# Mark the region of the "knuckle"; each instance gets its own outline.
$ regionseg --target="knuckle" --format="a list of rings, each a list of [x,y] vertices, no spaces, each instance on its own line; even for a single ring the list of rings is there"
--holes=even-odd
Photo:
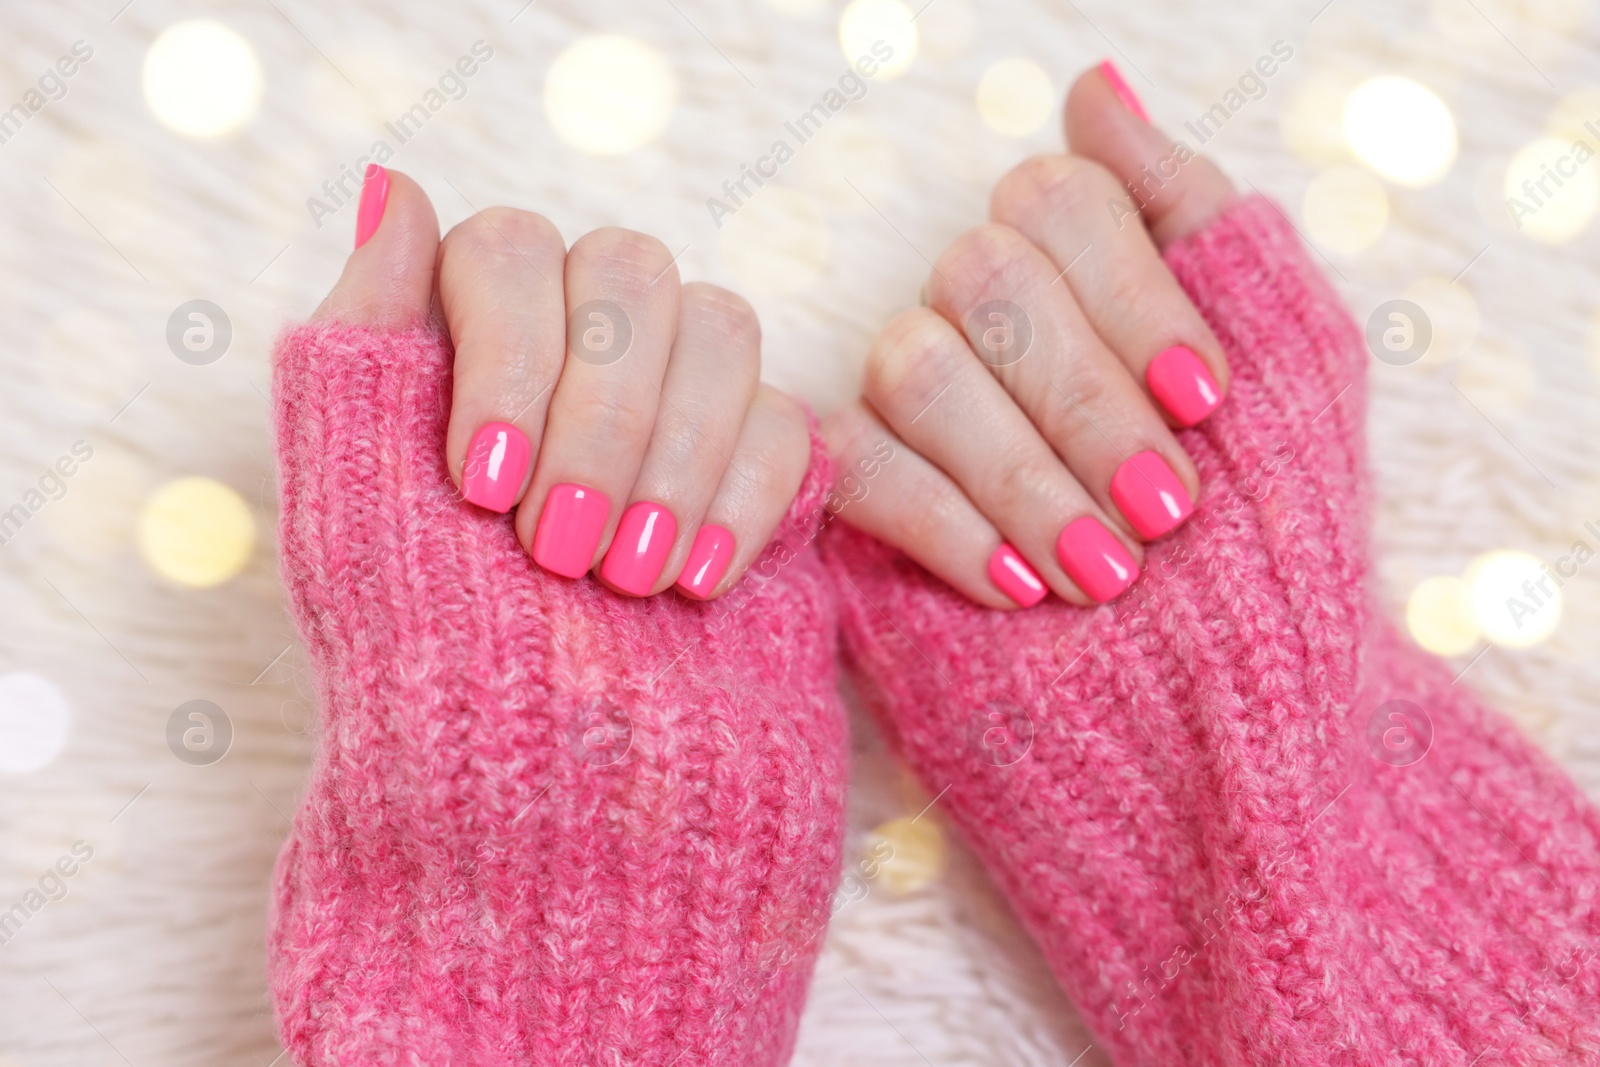
[[[539,214],[503,206],[494,206],[474,214],[452,228],[443,241],[445,255],[467,253],[476,255],[524,257],[549,247],[562,247],[560,233],[549,220]]]
[[[680,300],[680,322],[691,321],[737,355],[750,357],[758,364],[761,332],[758,318],[754,309],[744,298],[722,287],[703,282],[692,282],[683,287]]]
[[[1060,479],[1061,469],[1054,459],[1040,456],[1033,450],[1012,449],[1001,457],[994,482],[995,506],[1000,513],[1010,515],[1030,515],[1038,513],[1037,502],[1047,486]]]
[[[916,502],[908,507],[905,514],[896,517],[905,544],[912,545],[938,544],[948,539],[952,528],[956,526],[960,518],[958,497],[932,473],[921,473],[913,476],[916,480],[904,499]]]
[[[1070,448],[1075,442],[1100,436],[1092,421],[1094,414],[1113,411],[1126,406],[1126,399],[1115,394],[1107,377],[1079,368],[1037,395],[1037,403],[1032,406],[1041,432],[1057,449]]]
[[[701,469],[716,453],[710,449],[692,417],[686,413],[682,418],[663,417],[657,421],[649,447],[652,455],[659,453],[666,467],[680,472]]]
[[[954,378],[960,353],[953,341],[953,329],[933,311],[919,308],[904,312],[891,321],[871,347],[864,371],[864,387],[868,397],[887,412],[925,403],[932,391]]]
[[[1020,233],[1008,226],[997,223],[988,223],[970,229],[958,237],[943,253],[936,264],[931,286],[954,297],[957,303],[969,302],[981,295],[1006,289],[1019,289],[1020,285],[1006,285],[1008,279],[1020,279],[1019,268],[1029,256],[1038,254]]]
[[[647,441],[654,427],[655,412],[626,395],[624,391],[607,390],[591,397],[582,406],[581,413],[585,432],[593,439],[601,441]]]
[[[583,269],[627,283],[642,279],[646,283],[653,281],[672,264],[672,255],[661,241],[649,235],[619,227],[605,227],[590,232],[575,242],[570,255]]]
[[[1059,408],[1076,421],[1085,421],[1088,416],[1082,413],[1102,411],[1113,407],[1117,397],[1112,391],[1110,380],[1104,371],[1095,370],[1090,366],[1081,366],[1071,369],[1061,380],[1053,384],[1050,394],[1055,396]]]
[[[1107,306],[1118,308],[1139,308],[1152,309],[1165,307],[1167,302],[1163,298],[1163,294],[1150,277],[1139,271],[1129,270],[1107,270],[1097,280],[1099,287],[1097,299]]]
[[[1042,213],[1076,215],[1101,208],[1108,197],[1126,198],[1125,192],[1115,177],[1101,164],[1078,156],[1058,154],[1031,157],[1007,173],[997,185],[991,199],[991,215],[998,220],[1022,219]]]

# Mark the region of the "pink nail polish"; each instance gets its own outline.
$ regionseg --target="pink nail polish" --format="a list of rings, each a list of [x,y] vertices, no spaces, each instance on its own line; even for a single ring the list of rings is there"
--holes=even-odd
[[[509,511],[515,502],[530,464],[532,451],[528,438],[516,427],[504,422],[491,422],[479,429],[470,443],[463,469],[462,492],[466,500],[483,508],[502,513]]]
[[[609,512],[609,499],[605,494],[581,485],[564,483],[552,487],[546,500],[535,535],[532,554],[535,562],[545,569],[565,577],[578,578],[587,573],[604,530]]]
[[[365,171],[356,224],[355,248],[360,248],[374,234],[382,220],[390,187],[389,175],[386,168],[372,162]]]
[[[1146,450],[1124,461],[1114,474],[1110,486],[1110,493],[1118,508],[1141,537],[1148,540],[1162,536],[1179,526],[1193,512],[1193,504],[1186,489],[1173,470],[1158,453]]]
[[[1084,516],[1068,524],[1061,532],[1056,547],[1058,560],[1068,575],[1091,598],[1102,603],[1111,600],[1127,589],[1138,578],[1139,570],[1130,554],[1108,529],[1093,516]]]
[[[616,534],[600,568],[600,577],[616,588],[636,596],[648,595],[659,577],[676,535],[676,522],[670,511],[661,505],[646,501],[639,501],[629,507],[622,516]]]
[[[1149,116],[1140,100],[1112,61],[1107,58],[1100,66],[1100,72],[1116,93],[1120,100],[1129,111],[1145,122],[1149,122]]]
[[[699,529],[689,553],[685,567],[675,585],[682,594],[698,600],[704,600],[710,595],[725,574],[733,556],[735,542],[733,534],[725,528],[714,524],[705,524]]]
[[[987,568],[990,579],[1005,595],[1024,608],[1031,607],[1043,599],[1047,592],[1046,586],[1036,573],[1009,543],[1001,543],[990,557]]]
[[[1150,362],[1146,374],[1147,384],[1152,394],[1169,414],[1183,427],[1190,427],[1201,421],[1220,405],[1222,398],[1220,387],[1204,362],[1188,346],[1176,345],[1163,350]]]

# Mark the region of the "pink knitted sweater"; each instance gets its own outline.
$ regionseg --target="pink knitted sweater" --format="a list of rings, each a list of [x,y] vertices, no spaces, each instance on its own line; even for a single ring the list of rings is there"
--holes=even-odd
[[[832,690],[835,611],[863,690],[899,749],[984,861],[1114,1061],[1122,1065],[1484,1065],[1600,1062],[1600,819],[1550,761],[1394,633],[1373,604],[1367,565],[1368,492],[1362,447],[1364,354],[1356,331],[1274,207],[1251,199],[1166,257],[1228,350],[1234,374],[1228,403],[1183,439],[1205,485],[1189,526],[1151,549],[1144,578],[1119,602],[1089,610],[1055,601],[1015,614],[976,608],[896,552],[835,524],[822,540],[831,583],[810,548],[828,475],[819,459],[779,539],[743,585],[722,602],[619,600],[593,583],[547,577],[529,563],[505,520],[459,502],[441,460],[451,352],[432,327],[397,333],[307,326],[284,337],[277,372],[284,578],[323,694],[323,748],[279,869],[269,951],[282,1039],[298,1064],[779,1064],[786,1061],[840,858],[843,728]]]
[[[321,746],[304,801],[279,862],[268,943],[271,981],[283,1044],[299,1065],[774,1065],[786,1062],[841,861],[845,727],[835,688],[835,617],[830,584],[811,548],[830,475],[821,452],[778,536],[735,594],[704,604],[671,595],[644,600],[619,599],[593,581],[556,578],[534,567],[505,517],[462,503],[448,479],[443,456],[453,354],[434,326],[389,333],[313,324],[282,337],[275,370],[283,574],[322,697]]]
[[[1451,1065],[1600,1063],[1600,819],[1567,778],[1501,718],[1482,709],[1439,662],[1400,639],[1374,604],[1368,572],[1369,497],[1363,447],[1365,350],[1354,326],[1273,205],[1251,198],[1199,235],[1171,247],[1165,257],[1228,351],[1233,374],[1228,402],[1181,441],[1201,472],[1202,496],[1187,528],[1150,548],[1145,575],[1121,601],[1087,611],[1053,600],[1027,612],[1001,613],[974,606],[898,553],[837,525],[824,539],[824,555],[838,574],[846,647],[867,697],[899,749],[989,868],[1113,1061],[1121,1065]]]

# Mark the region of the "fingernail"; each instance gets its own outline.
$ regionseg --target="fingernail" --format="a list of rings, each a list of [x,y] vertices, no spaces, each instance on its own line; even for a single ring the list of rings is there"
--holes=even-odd
[[[1204,362],[1188,346],[1176,345],[1163,350],[1149,365],[1146,374],[1147,384],[1151,392],[1166,411],[1182,426],[1190,427],[1205,419],[1222,401],[1220,387]]]
[[[375,163],[369,164],[365,172],[356,225],[355,247],[360,248],[375,233],[383,217],[390,185],[389,174],[385,168]]]
[[[1112,61],[1107,59],[1099,66],[1102,75],[1110,85],[1126,108],[1140,119],[1148,123],[1150,118],[1142,103]]]
[[[1193,504],[1184,486],[1167,462],[1156,452],[1146,450],[1124,461],[1114,474],[1110,486],[1110,493],[1118,508],[1140,536],[1147,540],[1162,536],[1179,526],[1193,512]]]
[[[516,427],[504,422],[492,422],[480,428],[471,441],[463,468],[462,494],[466,500],[483,508],[502,513],[509,511],[515,502],[528,469],[532,454],[531,444],[526,436]]]
[[[682,593],[695,599],[703,600],[709,597],[726,572],[732,558],[735,542],[733,534],[725,528],[714,524],[706,524],[699,529],[689,554],[686,565],[675,586]]]
[[[1087,595],[1098,602],[1109,601],[1127,589],[1138,577],[1140,571],[1128,551],[1102,523],[1090,516],[1084,516],[1068,524],[1060,534],[1056,547],[1058,560],[1068,575]]]
[[[616,534],[600,568],[600,576],[615,588],[637,596],[648,595],[660,575],[676,535],[676,521],[669,510],[656,503],[640,501],[629,507],[622,516]]]
[[[990,579],[1005,595],[1024,608],[1032,607],[1045,597],[1047,589],[1042,580],[1009,543],[1001,543],[989,559],[987,569]]]
[[[603,533],[609,511],[609,498],[604,494],[581,485],[564,483],[553,486],[546,500],[535,536],[532,555],[536,563],[548,571],[570,578],[581,578],[588,570]]]

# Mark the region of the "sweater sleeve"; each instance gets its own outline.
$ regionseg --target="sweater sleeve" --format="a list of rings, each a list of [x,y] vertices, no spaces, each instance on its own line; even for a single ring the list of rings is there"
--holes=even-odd
[[[1486,711],[1372,609],[1369,568],[1369,487],[1364,458],[1365,353],[1357,330],[1277,207],[1253,197],[1166,251],[1166,260],[1224,345],[1233,377],[1223,405],[1179,439],[1196,464],[1202,488],[1189,524],[1147,548],[1145,573],[1120,600],[1088,610],[1050,599],[1027,611],[995,612],[970,603],[901,554],[848,530],[828,531],[824,555],[840,580],[843,639],[858,686],[897,750],[940,801],[1041,946],[1057,977],[1115,1063],[1351,1065],[1575,1062],[1594,1055],[1600,1033],[1593,884],[1600,867],[1594,810],[1570,782],[1498,716]]]
[[[718,601],[620,598],[590,579],[569,580],[541,571],[516,541],[511,518],[465,504],[447,476],[444,453],[454,353],[436,324],[391,332],[313,323],[283,335],[275,364],[282,578],[317,680],[321,732],[316,762],[277,871],[268,960],[283,1042],[298,1063],[577,1064],[620,1056],[629,1063],[780,1064],[791,1044],[840,863],[845,763],[844,720],[834,687],[835,618],[831,587],[812,548],[830,475],[814,433],[814,462],[778,535],[740,585]]]

